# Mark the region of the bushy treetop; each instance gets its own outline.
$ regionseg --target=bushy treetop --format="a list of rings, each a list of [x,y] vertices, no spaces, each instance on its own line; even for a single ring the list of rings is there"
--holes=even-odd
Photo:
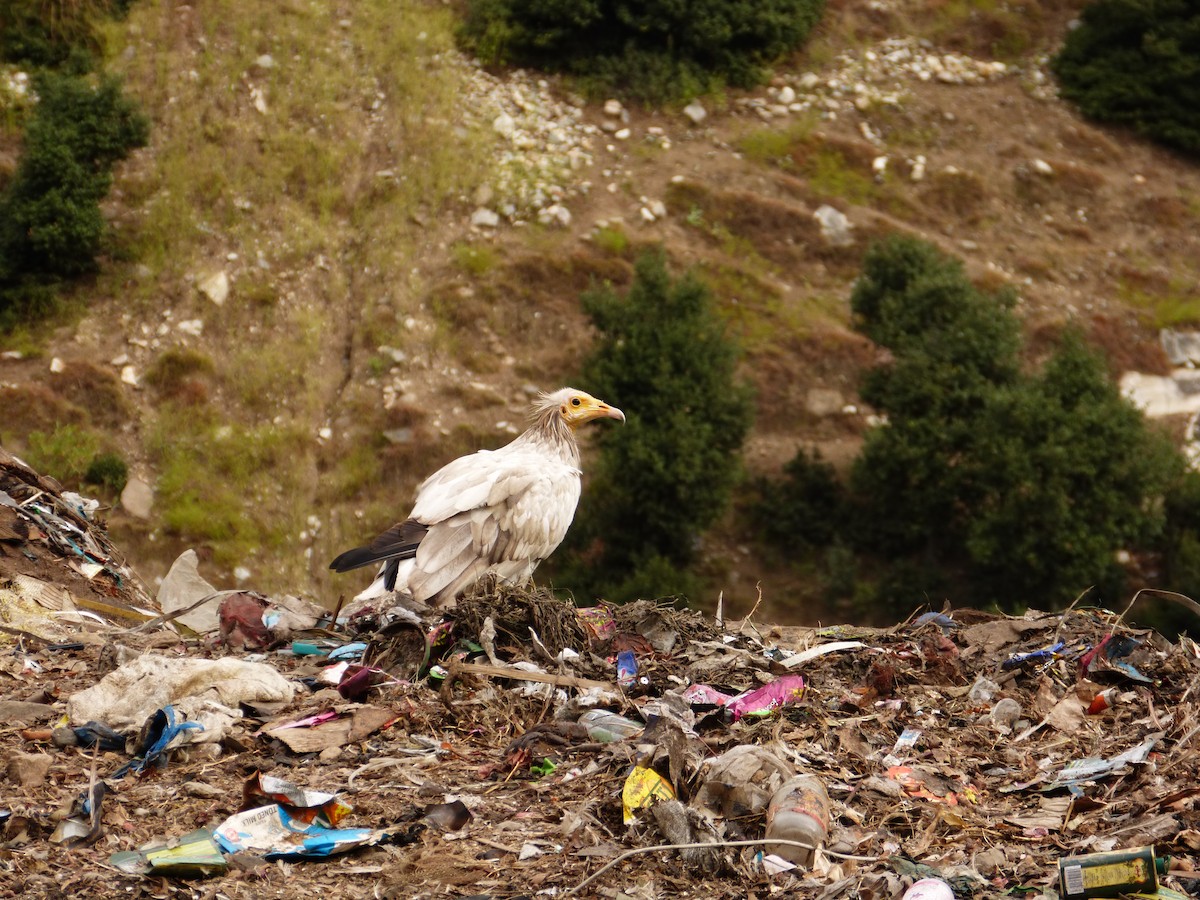
[[[1079,26],[1068,34],[1063,48],[1053,61],[1053,68],[1060,80],[1061,92],[1091,118],[1131,127],[1155,140],[1193,154],[1200,154],[1200,121],[1195,113],[1200,107],[1200,7],[1192,0],[1098,0],[1084,9]]]
[[[862,331],[890,350],[892,358],[869,373],[863,394],[886,416],[886,424],[870,432],[850,474],[844,542],[888,572],[881,581],[890,593],[904,588],[894,573],[904,572],[912,595],[901,598],[904,604],[922,600],[911,579],[918,572],[924,583],[955,582],[964,593],[955,602],[993,604],[1008,608],[1061,606],[1091,584],[1111,590],[1122,582],[1116,551],[1153,547],[1164,524],[1162,497],[1180,479],[1181,458],[1163,435],[1152,429],[1109,379],[1103,360],[1076,334],[1069,331],[1041,370],[1026,374],[1019,366],[1019,329],[1008,293],[988,294],[972,285],[957,262],[924,241],[894,236],[871,249],[851,301]],[[812,491],[798,495],[812,509]]]
[[[702,92],[721,84],[749,86],[761,79],[763,68],[802,43],[821,16],[825,0],[646,0],[640,3],[606,0],[469,0],[464,35],[476,53],[488,61],[521,64],[580,76],[600,89],[621,90],[642,100],[674,99]]]
[[[587,293],[582,300],[600,333],[599,342],[583,368],[583,381],[593,392],[627,411],[627,424],[601,436],[601,453],[591,468],[590,485],[569,545],[592,553],[597,576],[590,589],[612,599],[626,599],[620,588],[640,569],[650,568],[665,577],[691,563],[697,538],[724,510],[740,473],[737,455],[751,422],[752,410],[748,388],[734,375],[739,349],[726,335],[708,286],[690,274],[673,281],[661,252],[640,257],[632,286],[624,296],[607,287]],[[658,592],[676,591],[679,586],[659,582]]]
[[[149,123],[123,94],[118,81],[108,76],[94,83],[87,77],[41,73],[33,83],[39,100],[26,129],[23,151],[14,178],[0,198],[0,280],[32,273],[71,277],[92,268],[105,228],[98,204],[111,188],[111,167],[133,148],[146,142]]]

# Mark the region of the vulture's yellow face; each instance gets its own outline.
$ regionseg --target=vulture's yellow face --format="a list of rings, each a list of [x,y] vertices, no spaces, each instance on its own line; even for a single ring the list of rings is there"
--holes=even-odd
[[[621,410],[579,390],[562,391],[559,406],[561,417],[569,427],[573,429],[586,422],[600,418],[610,418],[625,422],[625,415]]]

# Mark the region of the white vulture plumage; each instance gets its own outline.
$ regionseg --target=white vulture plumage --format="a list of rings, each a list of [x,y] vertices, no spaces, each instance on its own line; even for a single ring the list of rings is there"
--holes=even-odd
[[[515,584],[528,581],[536,567],[562,542],[574,517],[581,490],[580,455],[574,432],[579,425],[601,417],[625,421],[624,413],[580,390],[567,388],[541,395],[533,405],[531,425],[512,442],[496,450],[483,450],[451,461],[420,484],[410,516],[382,533],[371,544],[341,553],[329,566],[339,573],[376,563],[383,563],[375,579],[354,601],[362,601],[397,591],[434,606],[451,604],[479,579],[493,574],[501,583]]]

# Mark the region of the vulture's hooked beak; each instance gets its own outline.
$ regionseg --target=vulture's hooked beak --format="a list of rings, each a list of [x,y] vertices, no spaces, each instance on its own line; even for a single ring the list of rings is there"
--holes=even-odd
[[[623,423],[627,420],[622,410],[616,407],[601,403],[599,408],[604,411],[600,415],[617,420]]]

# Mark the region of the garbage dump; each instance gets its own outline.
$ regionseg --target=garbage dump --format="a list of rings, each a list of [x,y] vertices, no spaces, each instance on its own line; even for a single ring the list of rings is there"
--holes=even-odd
[[[1117,612],[1091,607],[1010,616],[968,609],[931,610],[884,628],[845,625],[814,628],[725,621],[663,601],[580,607],[547,591],[484,585],[445,610],[382,597],[345,615],[296,598],[216,590],[161,614],[143,590],[136,617],[60,617],[49,607],[0,633],[0,737],[6,776],[0,802],[0,897],[563,897],[1060,898],[1123,896],[1178,898],[1200,893],[1200,791],[1195,760],[1200,743],[1200,645],[1132,626]],[[73,549],[63,553],[50,529],[96,527],[62,514],[56,495],[26,517],[21,540],[0,537],[0,612],[9,617],[18,547],[61,563],[65,596],[82,595]],[[124,579],[102,544],[73,541],[90,558]],[[174,615],[194,604],[207,612],[196,630]]]
[[[91,517],[99,503],[62,489],[56,480],[38,473],[0,446],[0,605],[5,633],[17,636],[27,622],[41,634],[60,633],[68,636],[83,625],[116,621],[138,623],[152,618],[158,609],[139,579],[103,531]]]

